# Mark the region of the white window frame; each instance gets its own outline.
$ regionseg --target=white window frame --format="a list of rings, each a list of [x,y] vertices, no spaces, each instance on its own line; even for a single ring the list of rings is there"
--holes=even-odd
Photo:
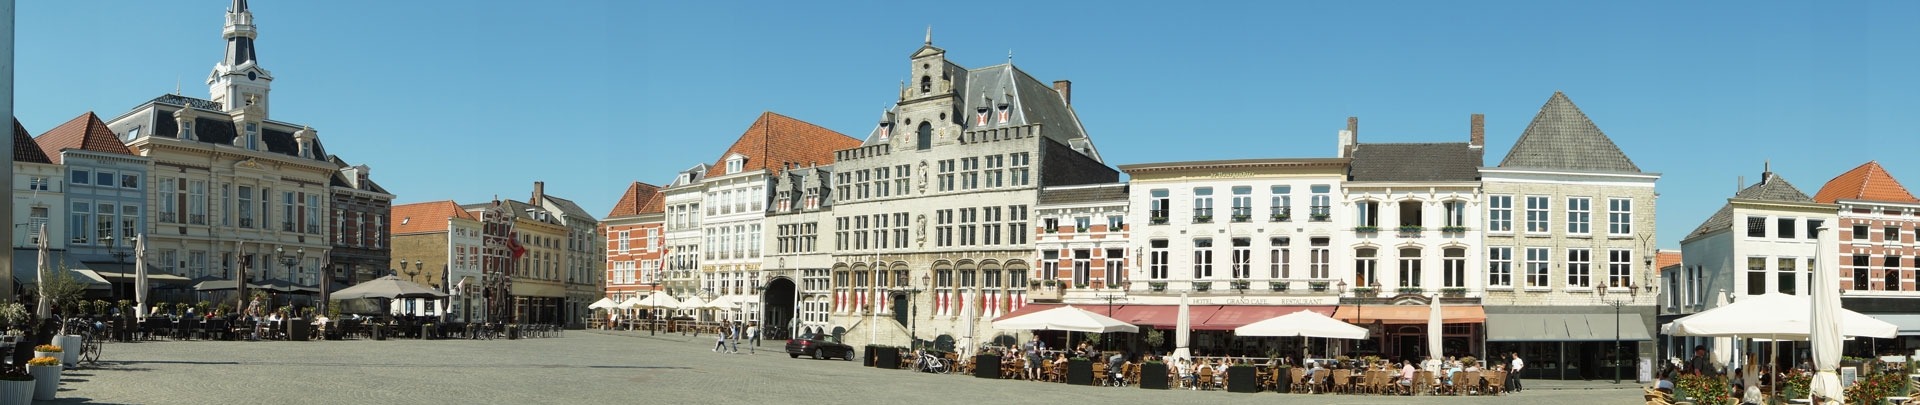
[[[1526,203],[1525,212],[1526,216],[1525,221],[1526,228],[1525,233],[1536,235],[1551,234],[1551,197],[1543,195],[1528,195],[1523,198]]]
[[[1513,195],[1488,195],[1487,200],[1487,226],[1486,231],[1490,233],[1514,233],[1513,222]]]
[[[1591,235],[1592,217],[1592,197],[1568,197],[1566,201],[1566,208],[1567,234],[1572,235]]]
[[[1608,236],[1631,236],[1633,232],[1633,198],[1608,198],[1609,231]]]

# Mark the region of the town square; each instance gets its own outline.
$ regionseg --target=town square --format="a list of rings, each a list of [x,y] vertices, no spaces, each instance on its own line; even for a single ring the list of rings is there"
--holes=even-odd
[[[1920,3],[1877,0],[1822,2],[1213,2],[856,3],[441,0],[372,3],[223,0],[111,3],[0,0],[0,113],[8,165],[9,283],[0,283],[0,403],[639,403],[846,402],[1601,403],[1694,404],[1907,403],[1920,388],[1920,200],[1901,180],[1917,178],[1920,76]]]

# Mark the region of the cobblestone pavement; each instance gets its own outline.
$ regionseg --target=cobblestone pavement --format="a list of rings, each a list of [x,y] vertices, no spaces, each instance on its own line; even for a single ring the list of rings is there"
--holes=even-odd
[[[499,403],[506,404],[617,403],[731,404],[746,403],[1042,403],[1057,402],[1174,403],[1198,400],[1214,403],[1381,404],[1407,403],[1503,404],[1568,403],[1638,403],[1638,385],[1632,383],[1527,381],[1528,391],[1500,397],[1418,397],[1245,394],[1075,386],[862,368],[857,361],[790,359],[780,352],[781,341],[766,341],[758,355],[712,353],[712,336],[648,335],[643,332],[569,331],[565,337],[509,341],[419,340],[294,342],[242,342],[172,341],[107,344],[102,366],[67,371],[59,400],[38,403],[231,404]]]

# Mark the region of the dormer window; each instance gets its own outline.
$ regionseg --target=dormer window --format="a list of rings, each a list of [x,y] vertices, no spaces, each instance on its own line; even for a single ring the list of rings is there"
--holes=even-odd
[[[258,123],[247,123],[244,127],[244,146],[249,150],[258,150]]]
[[[677,183],[684,184],[690,183],[690,175],[686,173],[680,173]]]
[[[726,173],[731,174],[738,173],[744,169],[744,157],[739,156],[730,157],[726,162]]]
[[[130,141],[139,137],[141,128],[137,126],[132,128],[126,133],[125,138],[126,141]]]
[[[1010,104],[1006,103],[1002,103],[998,105],[997,121],[1001,124],[1004,124],[1008,122],[1010,118]]]
[[[988,115],[989,109],[983,106],[977,108],[976,115],[976,126],[983,126],[987,125],[988,121]]]

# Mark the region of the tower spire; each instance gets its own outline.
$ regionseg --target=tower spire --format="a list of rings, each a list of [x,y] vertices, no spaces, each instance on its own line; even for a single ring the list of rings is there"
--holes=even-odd
[[[931,25],[928,25],[926,29],[925,40],[925,45],[931,45],[931,29],[932,31]]]
[[[260,113],[258,118],[265,119],[267,98],[273,78],[270,72],[260,66],[255,45],[257,30],[247,0],[232,0],[225,14],[222,36],[226,43],[225,52],[208,77],[211,100],[219,103],[228,112],[254,108]]]

